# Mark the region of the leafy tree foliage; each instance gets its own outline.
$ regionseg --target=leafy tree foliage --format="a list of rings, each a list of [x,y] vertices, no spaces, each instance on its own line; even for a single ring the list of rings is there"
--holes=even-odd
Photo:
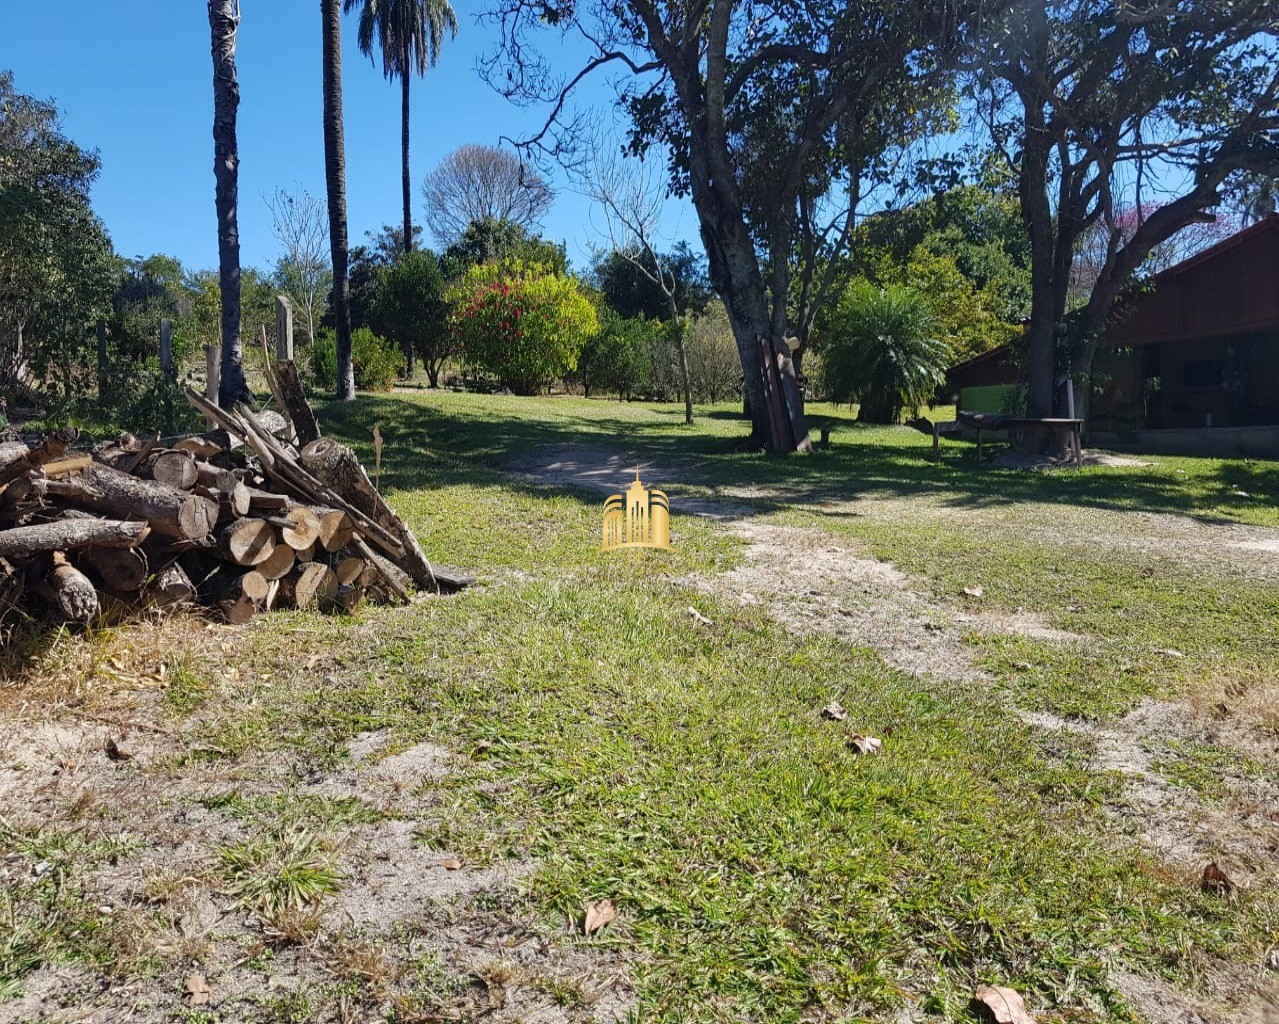
[[[477,265],[516,261],[539,264],[560,275],[568,273],[566,250],[564,246],[553,243],[530,233],[528,228],[516,221],[486,216],[469,223],[456,242],[445,251],[442,258],[442,268],[447,280],[458,278]]]
[[[647,392],[652,374],[652,355],[663,333],[663,326],[660,322],[642,317],[625,318],[606,305],[599,312],[599,329],[585,341],[579,357],[576,376],[587,398],[597,391],[616,393],[620,399]]]
[[[809,205],[835,188],[860,153],[876,149],[885,110],[925,96],[985,4],[948,1],[905,4],[790,3],[779,0],[722,0],[712,5],[671,0],[591,0],[571,5],[549,5],[541,0],[499,0],[492,16],[498,23],[503,43],[488,65],[490,81],[508,95],[551,103],[551,122],[528,142],[560,150],[576,141],[561,116],[573,87],[594,69],[607,68],[621,74],[620,97],[634,124],[632,146],[639,153],[657,144],[669,153],[673,188],[692,197],[706,251],[711,282],[727,306],[752,403],[754,436],[775,452],[809,447],[788,347],[791,261],[801,200]],[[578,74],[562,76],[530,48],[533,34],[544,27],[569,36],[589,53]]]
[[[943,380],[950,353],[938,332],[938,324],[925,297],[903,285],[893,285],[880,289],[861,279],[849,286],[829,316],[829,324],[819,343],[825,385],[833,402],[860,402],[858,420],[871,423],[896,423],[931,397]]]
[[[498,377],[515,394],[534,395],[545,382],[574,372],[584,343],[600,329],[597,312],[575,279],[549,272],[541,266],[514,264],[482,264],[472,268],[451,289],[450,329],[468,365]]]
[[[83,150],[63,135],[55,105],[18,92],[10,72],[0,72],[0,387],[10,388],[30,377],[68,392],[78,386],[75,377],[91,342],[90,324],[107,312],[118,266],[105,229],[90,207],[90,190],[100,166],[96,155]]]
[[[624,318],[646,317],[651,320],[668,319],[667,297],[655,281],[657,269],[649,258],[649,273],[636,264],[637,260],[643,262],[646,254],[640,253],[633,258],[616,251],[610,251],[599,256],[593,269],[594,282],[612,309]],[[676,305],[680,314],[700,313],[705,310],[712,296],[702,259],[684,242],[679,242],[670,253],[660,256],[663,268],[673,279]]]
[[[428,251],[415,250],[403,255],[391,265],[383,268],[377,278],[370,318],[390,341],[398,345],[404,354],[406,369],[411,374],[416,356],[422,358],[432,387],[437,387],[441,365],[454,351],[451,335],[445,323],[444,282],[437,258]]]
[[[1204,0],[1194,3],[1113,3],[1108,0],[1034,0],[988,17],[977,47],[973,94],[995,143],[1017,175],[1019,200],[1030,243],[1032,296],[1026,355],[1029,415],[1046,417],[1055,411],[1055,379],[1065,365],[1085,374],[1116,299],[1153,250],[1192,223],[1208,219],[1241,176],[1279,173],[1279,51],[1272,0]],[[1104,225],[1107,242],[1086,302],[1068,318],[1072,268],[1082,237],[1097,223]],[[1125,210],[1138,210],[1141,225],[1126,233],[1120,223]]]

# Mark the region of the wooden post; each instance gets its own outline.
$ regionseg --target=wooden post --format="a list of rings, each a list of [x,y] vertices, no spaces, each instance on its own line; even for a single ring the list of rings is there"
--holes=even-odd
[[[171,335],[171,322],[169,318],[162,318],[160,322],[160,359],[162,372],[168,377],[172,377],[173,365]]]
[[[218,346],[211,344],[205,344],[203,348],[206,360],[206,397],[212,404],[216,405],[218,401],[220,378],[220,351]],[[216,422],[206,415],[206,420],[212,428],[217,426]]]
[[[276,295],[276,358],[282,360],[292,360],[294,356],[293,325],[293,309],[290,299],[284,295]]]
[[[163,403],[165,422],[165,433],[171,435],[175,433],[171,383],[174,379],[174,373],[171,332],[171,320],[163,317],[160,322],[160,360],[163,383]]]
[[[97,363],[98,391],[100,403],[105,404],[109,401],[110,397],[107,379],[107,333],[105,320],[99,319],[96,325]]]

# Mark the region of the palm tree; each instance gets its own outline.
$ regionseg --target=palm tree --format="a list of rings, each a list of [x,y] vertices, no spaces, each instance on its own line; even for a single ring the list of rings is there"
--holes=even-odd
[[[455,13],[448,0],[344,0],[344,9],[348,12],[359,6],[358,46],[372,60],[375,41],[381,48],[383,72],[387,79],[400,79],[402,107],[401,139],[402,153],[403,243],[406,254],[413,246],[409,147],[410,139],[410,75],[424,76],[429,68],[437,64],[445,31],[456,37],[457,25]]]
[[[219,274],[221,301],[221,361],[218,402],[226,409],[250,397],[243,369],[243,348],[240,326],[240,272],[237,209],[238,199],[238,151],[236,130],[239,90],[235,57],[236,37],[240,17],[238,0],[208,0],[213,69],[214,105],[213,134],[215,153],[216,208],[218,224]]]
[[[349,275],[342,100],[341,31],[341,0],[320,0],[322,20],[323,78],[323,115],[326,182],[330,229],[330,243],[333,278],[332,301],[335,321],[338,364],[336,396],[339,400],[352,400],[355,395],[351,340]]]

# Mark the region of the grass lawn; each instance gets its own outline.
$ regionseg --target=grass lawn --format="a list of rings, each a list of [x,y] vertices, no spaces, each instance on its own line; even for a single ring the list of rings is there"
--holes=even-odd
[[[931,439],[905,428],[862,428],[827,406],[813,411],[836,429],[830,449],[780,460],[743,449],[743,423],[730,406],[702,409],[691,428],[675,406],[425,393],[368,398],[320,409],[323,426],[372,461],[372,426],[386,437],[381,484],[435,559],[476,570],[482,585],[457,596],[339,618],[286,612],[236,631],[185,619],[70,637],[33,637],[0,680],[0,1020],[75,1019],[81,1009],[157,1021],[414,1020],[857,1021],[970,1020],[969,996],[983,982],[1018,988],[1041,1021],[1156,1021],[1160,1005],[1225,1022],[1259,1011],[1279,960],[1275,821],[1279,821],[1279,465],[1151,457],[1147,464],[1042,474],[975,467],[970,447],[945,444],[940,465],[928,461]],[[645,481],[671,494],[674,549],[633,559],[598,553],[601,493],[537,481],[564,451],[641,458]],[[763,540],[792,544],[802,592],[768,591]],[[587,902],[615,899],[618,919],[590,938],[581,934]],[[955,664],[920,676],[900,667],[919,644]],[[1237,884],[1229,894],[1202,889],[1198,872],[1215,858]],[[108,734],[138,754],[123,764],[101,754]],[[883,603],[912,630],[870,628]],[[857,754],[856,733],[882,738],[879,754]],[[213,991],[207,1004],[186,991],[197,972]],[[845,722],[820,715],[830,700],[849,711]]]

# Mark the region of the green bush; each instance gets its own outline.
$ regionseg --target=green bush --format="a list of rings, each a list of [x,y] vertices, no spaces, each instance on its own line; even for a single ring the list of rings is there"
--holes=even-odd
[[[575,279],[551,273],[538,264],[484,265],[473,267],[448,291],[452,310],[448,323],[469,368],[493,374],[517,395],[535,394],[545,382],[575,371],[582,346],[600,329],[597,312]]]
[[[951,351],[940,335],[938,322],[927,299],[913,290],[898,284],[879,289],[863,279],[854,280],[826,319],[819,340],[824,381],[832,402],[860,402],[858,419],[869,423],[898,423],[904,412],[912,412],[933,396],[943,380]]]
[[[376,335],[369,328],[363,327],[352,331],[352,358],[356,389],[364,391],[385,391],[390,389],[403,365],[402,356],[393,344]],[[335,332],[328,328],[319,330],[311,350],[312,365],[317,386],[324,389],[335,389],[337,378],[337,357]]]
[[[658,321],[647,320],[642,316],[626,319],[605,306],[600,315],[600,329],[586,341],[580,354],[576,378],[581,383],[586,396],[599,391],[616,393],[621,398],[645,391],[651,376],[651,339],[663,329]]]

